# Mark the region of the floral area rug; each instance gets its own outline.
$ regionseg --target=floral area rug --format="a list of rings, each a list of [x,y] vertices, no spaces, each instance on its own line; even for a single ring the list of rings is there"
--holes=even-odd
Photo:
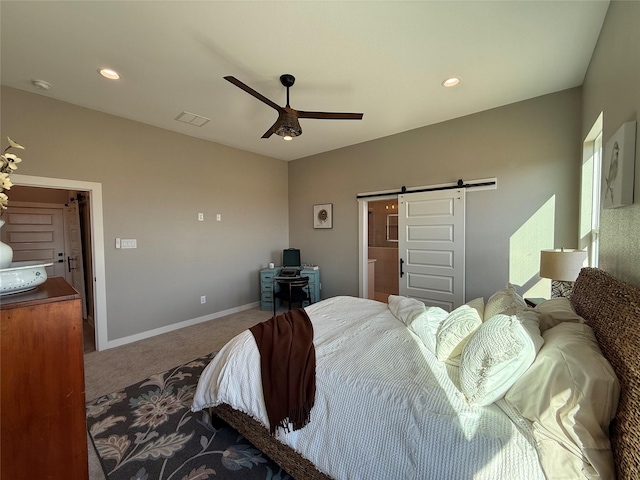
[[[206,356],[156,375],[122,390],[98,398],[87,404],[87,420],[89,433],[98,454],[103,469],[108,480],[203,480],[207,479],[284,480],[292,478],[232,428],[225,424],[220,428],[213,428],[207,411],[192,413],[190,408],[200,374],[215,354]]]

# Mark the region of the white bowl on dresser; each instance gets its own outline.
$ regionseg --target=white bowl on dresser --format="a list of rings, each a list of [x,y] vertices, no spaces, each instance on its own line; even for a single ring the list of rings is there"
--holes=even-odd
[[[0,269],[0,296],[25,292],[33,289],[46,281],[47,277],[46,267],[54,264],[48,263],[45,264],[30,262],[13,262],[9,268]]]

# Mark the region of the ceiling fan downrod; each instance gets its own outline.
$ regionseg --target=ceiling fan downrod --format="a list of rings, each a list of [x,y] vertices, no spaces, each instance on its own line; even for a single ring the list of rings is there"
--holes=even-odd
[[[280,76],[280,78],[281,84],[286,87],[286,108],[290,108],[289,92],[289,88],[294,85],[295,81],[295,77],[293,75],[289,74],[284,74]]]

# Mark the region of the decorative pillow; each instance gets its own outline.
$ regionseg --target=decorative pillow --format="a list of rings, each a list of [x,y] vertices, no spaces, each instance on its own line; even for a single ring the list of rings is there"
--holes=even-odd
[[[528,308],[523,298],[517,293],[514,285],[508,283],[505,288],[496,292],[490,297],[485,306],[484,313],[484,322],[490,319],[495,315],[504,313],[510,315],[515,314],[516,310],[520,308]]]
[[[420,315],[425,312],[426,308],[424,303],[414,298],[392,295],[388,296],[388,308],[395,317],[407,326]]]
[[[540,331],[543,332],[563,322],[581,323],[585,323],[585,320],[575,312],[568,298],[564,297],[556,297],[542,302],[535,307],[534,311],[538,312]]]
[[[608,435],[609,425],[616,413],[620,389],[618,381],[612,368],[601,352],[592,329],[587,324],[564,322],[548,330],[542,334],[545,342],[533,364],[505,395],[505,399],[526,418],[533,422],[534,435],[538,444],[545,446],[541,451],[541,463],[548,479],[570,478],[571,472],[581,472],[580,478],[615,478],[615,470]]]
[[[469,340],[463,349],[460,366],[460,387],[470,403],[482,406],[489,405],[503,396],[533,362],[543,343],[535,313],[531,311],[518,311],[516,315],[498,314],[486,321]]]
[[[438,360],[445,361],[460,355],[469,338],[482,324],[482,320],[476,309],[467,305],[462,305],[451,312],[440,325],[436,335],[436,353]]]
[[[471,307],[476,309],[477,310],[480,317],[482,320],[484,317],[484,313],[485,307],[484,298],[480,297],[467,302],[466,301],[466,305],[471,306]]]
[[[415,318],[409,325],[409,329],[415,333],[426,347],[435,355],[436,353],[436,335],[440,325],[449,314],[447,311],[439,307],[427,307],[425,312]]]

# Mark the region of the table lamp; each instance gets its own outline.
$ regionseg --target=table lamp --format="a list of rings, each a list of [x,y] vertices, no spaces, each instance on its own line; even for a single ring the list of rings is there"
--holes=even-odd
[[[551,279],[551,297],[569,297],[571,293],[574,283],[587,257],[587,251],[564,249],[542,250],[540,260],[540,277]]]

